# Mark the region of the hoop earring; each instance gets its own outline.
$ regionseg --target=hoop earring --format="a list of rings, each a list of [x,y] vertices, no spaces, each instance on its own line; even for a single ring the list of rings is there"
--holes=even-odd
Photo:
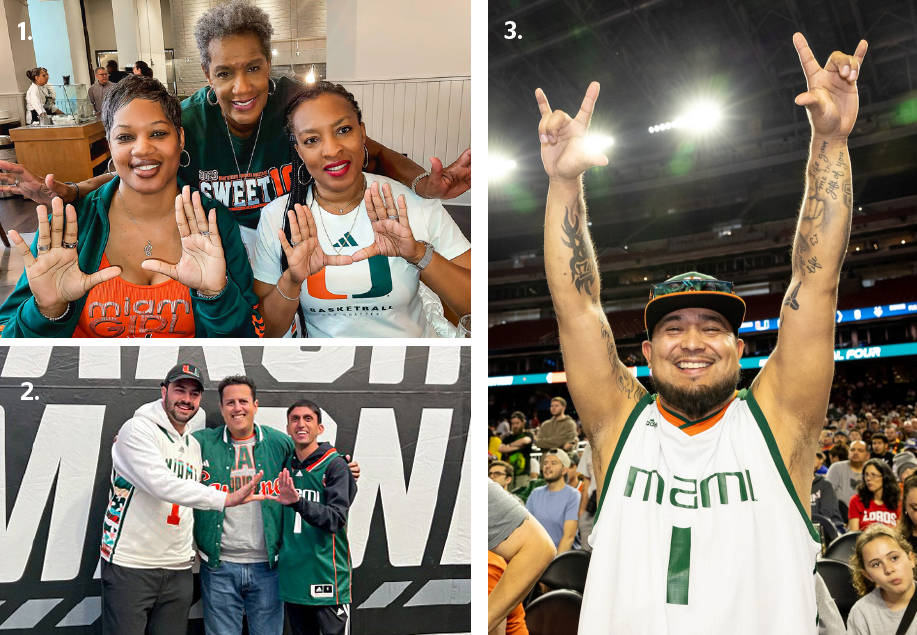
[[[305,182],[302,181],[301,176],[301,170],[304,165],[305,164],[301,164],[297,171],[297,181],[302,185],[307,186],[315,179],[310,175],[308,180]]]
[[[273,78],[269,77],[269,83],[274,87],[271,89],[269,89],[268,94],[269,96],[273,95],[276,91],[277,90],[276,83],[273,79]]]
[[[117,175],[117,171],[113,172],[112,173],[111,166],[113,162],[113,158],[110,158],[108,163],[107,164],[107,173],[110,174]]]
[[[184,164],[181,163],[181,157],[180,159],[179,166],[184,168],[189,166],[191,162],[191,158],[190,153],[186,150],[183,149],[181,153],[182,154],[186,154],[188,157],[188,163]]]
[[[364,158],[363,167],[364,169],[368,167],[369,160],[368,151],[368,150],[364,144]]]
[[[215,94],[215,91],[213,91],[212,87],[209,87],[206,95],[206,99],[207,103],[213,106],[218,106],[218,101]],[[214,101],[210,101],[210,97],[212,94],[214,97]]]

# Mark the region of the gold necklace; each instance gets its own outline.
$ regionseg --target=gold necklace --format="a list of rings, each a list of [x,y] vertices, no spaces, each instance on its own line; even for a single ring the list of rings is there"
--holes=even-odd
[[[347,235],[351,235],[360,214],[356,213],[350,230],[343,236],[340,242],[340,247],[336,247],[329,235],[326,226],[323,216],[320,215],[322,219],[322,224],[323,230],[330,245],[337,255],[340,255],[344,247],[346,246],[345,239]],[[343,216],[343,209],[329,203],[320,197],[318,195],[314,182],[312,187],[313,199],[317,199],[340,211]],[[345,207],[345,208],[349,206],[363,194],[361,194],[350,201]],[[364,175],[364,184],[363,191],[365,192],[366,180]],[[322,205],[319,205],[319,210],[323,211]],[[359,205],[355,208],[355,209],[359,209]]]
[[[119,189],[118,193],[119,197],[127,212],[131,221],[135,224],[143,237],[147,237],[143,233],[142,229],[133,216],[128,207]],[[147,239],[147,243],[144,247],[144,252],[147,258],[151,257],[153,248],[151,239]],[[161,222],[159,227],[153,235],[154,239],[164,224],[165,221],[174,210],[174,205]]]

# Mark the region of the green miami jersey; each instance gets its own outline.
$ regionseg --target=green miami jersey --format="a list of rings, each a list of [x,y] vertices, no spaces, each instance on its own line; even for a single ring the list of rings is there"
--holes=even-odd
[[[222,202],[235,216],[239,224],[253,229],[257,228],[262,207],[290,190],[292,162],[289,138],[284,131],[284,121],[287,104],[306,85],[288,78],[272,78],[270,85],[274,89],[267,99],[260,125],[247,139],[240,139],[230,134],[219,105],[213,105],[207,101],[208,87],[201,88],[182,102],[182,124],[185,134],[185,148],[190,156],[190,164],[179,169],[179,180],[196,187],[206,196]]]
[[[330,444],[321,443],[318,450],[301,462],[294,456],[286,463],[301,499],[293,506],[285,506],[283,512],[283,542],[279,562],[279,582],[281,599],[287,602],[305,605],[338,605],[351,603],[351,569],[349,543],[347,536],[346,518],[356,490],[355,483],[345,460]]]

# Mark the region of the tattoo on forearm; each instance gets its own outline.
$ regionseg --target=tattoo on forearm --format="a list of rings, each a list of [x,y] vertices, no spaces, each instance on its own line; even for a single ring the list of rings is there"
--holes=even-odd
[[[788,298],[784,302],[783,306],[788,306],[794,310],[799,310],[799,305],[796,297],[802,284],[801,280],[791,292]]]
[[[616,349],[612,335],[608,326],[602,325],[601,332],[602,337],[605,342],[607,355],[609,361],[613,366],[616,360]]]
[[[639,401],[647,392],[643,387],[622,363],[619,369],[619,373],[617,377],[617,388],[627,400]]]
[[[581,217],[578,211],[579,206],[578,202],[572,209],[567,206],[562,226],[563,232],[565,236],[562,240],[564,245],[572,249],[573,253],[570,260],[571,278],[578,292],[593,295],[592,288],[596,281],[595,266],[588,240],[584,236],[581,230]]]

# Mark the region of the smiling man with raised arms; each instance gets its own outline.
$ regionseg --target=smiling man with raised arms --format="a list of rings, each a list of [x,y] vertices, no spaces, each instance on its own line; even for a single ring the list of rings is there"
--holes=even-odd
[[[820,544],[807,510],[812,481],[812,458],[825,415],[833,372],[833,334],[838,281],[850,231],[852,200],[851,167],[846,141],[856,119],[858,104],[856,83],[867,47],[863,40],[852,56],[835,51],[821,68],[801,33],[793,37],[809,88],[795,100],[807,109],[813,131],[806,186],[792,256],[792,274],[781,316],[778,346],[749,389],[737,392],[744,344],[737,336],[746,308],[731,284],[692,271],[651,286],[645,317],[648,340],[642,344],[658,395],[649,395],[620,360],[600,298],[599,270],[589,233],[581,176],[590,167],[607,165],[607,158],[587,151],[583,143],[600,89],[592,83],[576,117],[551,109],[542,90],[535,91],[541,115],[539,130],[543,163],[550,180],[545,223],[545,262],[564,355],[569,390],[592,447],[600,500],[590,541],[593,549],[578,632],[635,632],[691,634],[731,632],[741,623],[745,633],[815,633],[817,616],[813,571]]]

